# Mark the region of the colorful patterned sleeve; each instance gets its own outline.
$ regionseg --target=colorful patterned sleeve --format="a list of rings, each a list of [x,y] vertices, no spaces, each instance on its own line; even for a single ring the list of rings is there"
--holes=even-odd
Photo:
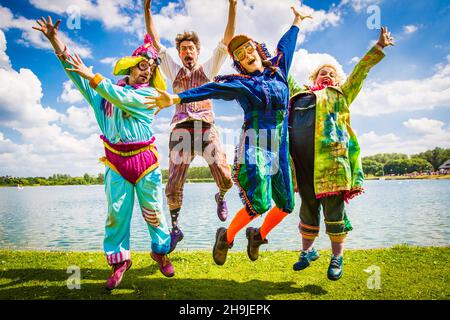
[[[341,87],[347,101],[347,104],[350,105],[354,100],[360,91],[362,87],[363,83],[367,76],[371,68],[384,58],[385,55],[383,51],[374,46],[371,48],[355,67],[350,75],[345,82]]]
[[[290,28],[283,36],[279,41],[277,47],[277,59],[275,63],[280,69],[286,77],[288,75],[289,71],[293,58],[297,41],[297,37],[299,32],[299,27],[292,25]]]
[[[300,91],[301,91],[301,88],[295,80],[293,76],[289,75],[288,78],[288,85],[290,93],[290,97],[294,96],[296,94]]]
[[[145,96],[155,96],[157,92],[152,88],[148,87],[134,90],[126,88],[113,84],[110,79],[102,78],[97,85],[93,84],[95,86],[95,90],[105,99],[110,102],[115,106],[135,117],[147,117],[154,113],[154,109],[148,109],[148,107],[145,103]]]
[[[60,61],[66,73],[75,86],[80,92],[86,100],[92,107],[94,111],[100,109],[101,101],[102,99],[98,93],[89,85],[89,81],[83,78],[78,74],[74,72],[68,71],[67,72],[66,68],[74,68],[63,58],[59,58],[59,62]]]
[[[245,94],[246,88],[238,81],[229,81],[231,82],[221,83],[213,82],[191,89],[185,91],[179,94],[182,103],[187,103],[196,101],[200,101],[208,99],[220,99],[228,101],[236,99]]]
[[[85,99],[92,108],[94,112],[97,122],[103,133],[103,131],[106,125],[106,118],[101,106],[102,101],[102,97],[89,85],[89,81],[81,77],[81,76],[74,72],[67,71],[66,68],[74,68],[65,60],[66,56],[61,56],[63,57],[58,58],[70,80],[74,83],[75,87],[78,89]]]

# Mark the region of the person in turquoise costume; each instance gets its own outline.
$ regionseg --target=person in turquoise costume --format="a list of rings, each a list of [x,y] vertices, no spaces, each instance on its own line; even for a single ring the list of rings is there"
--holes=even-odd
[[[216,240],[213,251],[213,258],[217,265],[225,264],[228,249],[232,247],[235,235],[251,221],[267,212],[265,219],[260,228],[247,227],[246,234],[248,240],[247,251],[249,258],[253,261],[259,257],[259,246],[267,242],[266,235],[294,209],[294,196],[289,158],[288,125],[288,111],[289,93],[287,79],[295,50],[300,22],[307,17],[292,7],[295,16],[293,24],[278,42],[276,55],[271,58],[264,44],[259,43],[244,35],[235,36],[228,45],[228,50],[239,73],[234,75],[220,76],[216,77],[214,82],[173,95],[161,90],[159,97],[148,97],[149,108],[158,108],[158,111],[175,103],[186,103],[208,99],[237,100],[244,112],[244,120],[240,141],[236,148],[233,179],[239,190],[244,206],[234,217],[228,228],[219,228],[216,233]],[[272,209],[272,200],[275,205]]]
[[[92,108],[101,132],[101,137],[105,150],[105,157],[100,159],[106,166],[104,183],[108,210],[105,226],[104,249],[108,264],[112,266],[112,273],[104,286],[110,291],[119,285],[125,272],[131,267],[130,232],[130,225],[136,192],[142,214],[146,222],[151,238],[151,258],[159,264],[160,271],[167,277],[174,276],[174,269],[167,255],[170,248],[170,235],[163,211],[162,176],[158,160],[158,155],[152,128],[154,117],[154,111],[148,109],[144,103],[146,96],[157,95],[154,87],[165,89],[165,84],[158,67],[158,57],[152,45],[150,37],[146,35],[144,44],[134,51],[132,56],[125,57],[117,61],[114,70],[114,75],[128,75],[116,84],[99,74],[95,74],[83,62],[77,54],[72,54],[58,35],[59,19],[54,25],[51,18],[41,18],[33,28],[43,33],[52,45],[56,54],[68,76]]]
[[[291,76],[288,80],[291,93],[290,126],[289,125],[291,155],[294,163],[295,174],[301,199],[299,230],[302,238],[302,249],[299,260],[293,267],[296,271],[306,269],[312,262],[320,257],[313,245],[320,229],[320,210],[322,206],[326,231],[331,240],[332,255],[327,275],[330,280],[339,280],[343,273],[343,258],[344,242],[348,233],[352,228],[345,209],[345,202],[363,192],[364,175],[361,162],[360,147],[355,133],[350,124],[350,106],[357,96],[371,68],[384,58],[383,48],[393,44],[393,40],[387,29],[383,27],[378,41],[359,62],[346,80],[342,82],[335,66],[328,64],[319,66],[311,75],[312,86],[299,87]]]

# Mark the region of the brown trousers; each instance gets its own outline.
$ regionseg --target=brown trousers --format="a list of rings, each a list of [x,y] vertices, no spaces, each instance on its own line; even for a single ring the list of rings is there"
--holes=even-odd
[[[182,207],[183,194],[183,190],[189,167],[194,158],[198,155],[204,158],[208,164],[212,175],[218,187],[222,191],[228,191],[232,186],[231,169],[226,160],[226,155],[222,147],[217,130],[214,126],[204,122],[196,121],[190,121],[179,124],[175,127],[170,134],[169,150],[169,175],[167,184],[165,190],[169,210],[174,210]]]

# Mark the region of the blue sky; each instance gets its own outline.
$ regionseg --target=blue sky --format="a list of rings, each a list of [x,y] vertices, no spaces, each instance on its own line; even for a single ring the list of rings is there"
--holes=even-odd
[[[102,152],[94,119],[86,103],[76,95],[60,65],[50,49],[45,48],[45,42],[31,27],[33,21],[43,15],[62,18],[61,30],[84,55],[86,64],[94,66],[95,71],[112,78],[112,61],[119,57],[130,54],[141,41],[145,29],[142,11],[142,2],[138,0],[61,0],[22,0],[10,1],[0,0],[0,136],[0,175],[48,175],[59,172],[77,175],[87,172],[94,174],[103,170],[96,160]],[[307,74],[319,63],[325,61],[336,61],[347,75],[379,35],[379,31],[367,28],[368,6],[375,5],[381,12],[381,24],[387,26],[396,39],[396,46],[385,49],[386,58],[373,68],[366,81],[363,91],[352,107],[352,125],[357,132],[365,155],[381,152],[401,152],[412,154],[438,146],[450,148],[450,42],[447,34],[450,23],[450,6],[448,1],[360,0],[310,1],[302,1],[306,9],[314,15],[314,22],[304,27],[298,43],[298,49],[291,72],[301,82],[305,82]],[[202,41],[201,62],[206,60],[224,33],[228,0],[190,0],[186,1],[153,1],[153,11],[157,30],[174,58],[178,59],[172,44],[174,36],[185,29],[197,31]],[[238,5],[237,33],[246,33],[274,48],[277,40],[292,22],[292,15],[289,6],[300,1],[239,0]],[[215,101],[217,124],[224,134],[237,135],[243,113],[236,104]],[[169,124],[173,110],[164,110],[154,125],[162,154],[166,159]],[[80,8],[81,29],[67,28],[69,4]],[[228,139],[224,142],[231,164],[233,142]],[[231,73],[231,60],[227,60],[222,69],[221,74]]]

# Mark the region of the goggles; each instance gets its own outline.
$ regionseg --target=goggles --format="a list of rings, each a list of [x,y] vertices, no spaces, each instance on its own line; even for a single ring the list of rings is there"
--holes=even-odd
[[[250,40],[244,44],[237,49],[233,52],[233,58],[234,56],[235,60],[240,61],[244,60],[247,55],[248,54],[252,54],[255,50],[256,48],[252,40]]]
[[[156,66],[156,61],[154,59],[150,58],[149,60],[144,60],[140,61],[137,65],[138,69],[142,71],[145,71]]]

